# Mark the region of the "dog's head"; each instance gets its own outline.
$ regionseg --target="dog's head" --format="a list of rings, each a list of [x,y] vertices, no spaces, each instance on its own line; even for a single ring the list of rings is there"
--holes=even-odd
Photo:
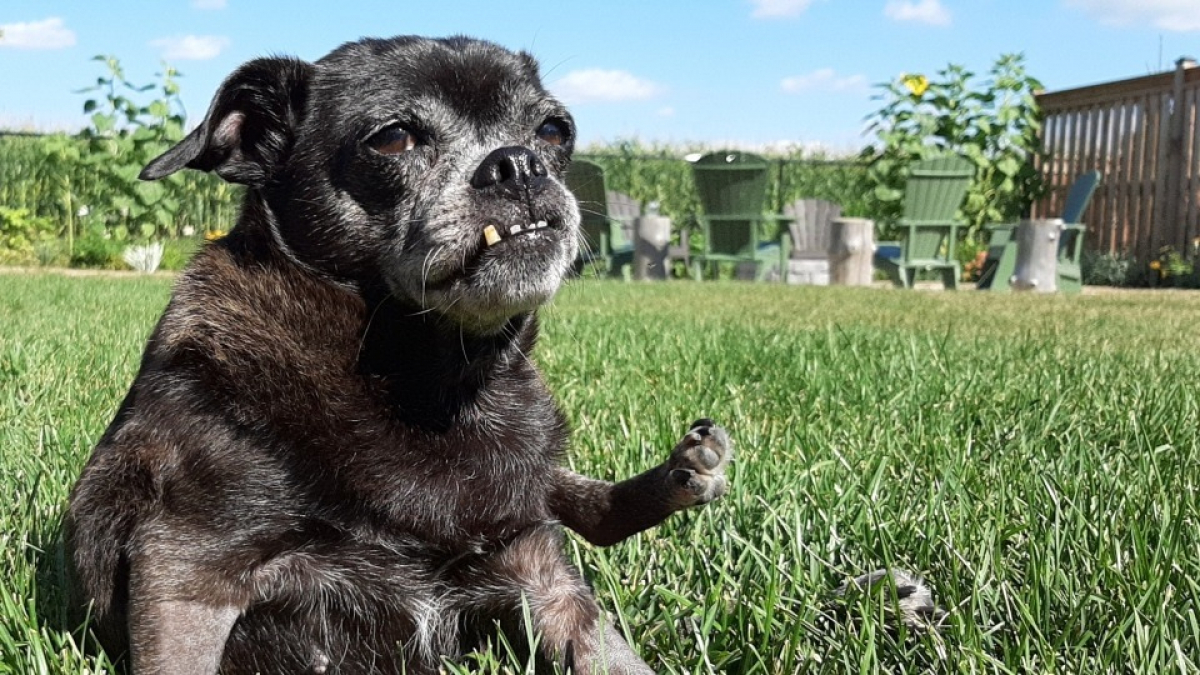
[[[144,169],[142,179],[157,179],[184,168],[213,171],[229,181],[246,184],[267,208],[264,217],[284,250],[302,264],[334,276],[362,282],[384,280],[392,293],[418,310],[437,312],[468,330],[481,333],[496,331],[515,315],[532,310],[552,297],[577,255],[579,210],[563,181],[576,133],[571,115],[543,88],[534,58],[466,37],[436,40],[408,37],[350,43],[314,63],[284,58],[259,59],[245,64],[222,84],[204,120],[191,134]]]

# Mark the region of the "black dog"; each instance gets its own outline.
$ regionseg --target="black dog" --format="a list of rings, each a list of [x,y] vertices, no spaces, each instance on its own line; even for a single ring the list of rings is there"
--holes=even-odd
[[[476,40],[400,38],[349,43],[314,64],[280,57],[251,61],[225,80],[200,127],[144,169],[143,178],[157,179],[187,167],[249,186],[241,218],[229,236],[203,249],[182,277],[147,347],[139,375],[72,492],[68,525],[80,584],[93,608],[101,641],[114,656],[127,651],[135,674],[432,673],[499,623],[520,629],[525,606],[540,637],[540,658],[585,673],[650,673],[601,613],[588,587],[562,553],[562,524],[598,545],[612,544],[725,492],[729,438],[708,420],[696,422],[663,465],[616,485],[576,475],[558,465],[567,444],[566,424],[529,357],[537,336],[535,309],[553,295],[577,256],[579,212],[563,181],[575,134],[572,117],[542,86],[533,58]]]

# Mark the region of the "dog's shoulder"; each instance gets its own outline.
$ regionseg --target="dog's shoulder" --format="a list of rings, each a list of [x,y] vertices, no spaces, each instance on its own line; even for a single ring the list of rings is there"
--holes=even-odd
[[[202,249],[176,283],[171,300],[152,339],[150,349],[164,356],[179,354],[206,355],[214,362],[227,362],[239,368],[261,367],[268,363],[312,364],[353,357],[348,353],[357,337],[356,331],[363,321],[365,306],[359,297],[270,258],[250,256],[232,246],[217,242]]]

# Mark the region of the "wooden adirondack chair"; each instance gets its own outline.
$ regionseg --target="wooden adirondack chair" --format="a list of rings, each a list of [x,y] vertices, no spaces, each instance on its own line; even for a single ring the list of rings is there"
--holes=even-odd
[[[580,208],[582,239],[579,257],[576,262],[576,271],[582,271],[588,264],[594,264],[613,276],[620,275],[628,280],[632,276],[633,246],[630,234],[633,224],[633,219],[640,215],[640,204],[626,195],[606,190],[604,174],[601,166],[591,161],[577,159],[572,162],[567,174],[567,185],[575,196]]]
[[[697,280],[702,279],[706,266],[715,277],[717,265],[722,262],[751,263],[756,266],[755,279],[762,280],[774,262],[784,269],[786,264],[780,244],[767,238],[764,231],[769,220],[764,214],[767,181],[769,165],[765,159],[753,154],[733,151],[723,151],[702,156],[693,165],[693,174],[701,204],[699,219],[703,236],[703,245],[700,253],[692,257],[692,273]]]
[[[968,159],[957,156],[946,156],[921,161],[914,165],[905,188],[903,214],[898,224],[905,238],[898,242],[882,242],[877,246],[876,266],[884,270],[898,287],[911,288],[918,270],[939,270],[946,289],[957,289],[961,269],[954,255],[959,223],[956,213],[975,174],[975,167]]]
[[[1081,175],[1071,184],[1061,217],[1064,222],[1064,228],[1059,241],[1056,284],[1059,290],[1068,293],[1076,293],[1082,291],[1082,279],[1080,261],[1084,233],[1087,229],[1080,221],[1095,191],[1102,179],[1101,171],[1091,171]],[[977,289],[1005,292],[1011,291],[1011,278],[1014,272],[1016,259],[1016,224],[1011,224],[993,225],[983,271],[977,285]]]
[[[841,215],[841,205],[829,201],[818,199],[799,199],[783,208],[782,220],[787,223],[787,231],[781,234],[782,255],[787,261],[781,273],[783,282],[787,282],[792,270],[792,261],[799,261],[801,269],[799,284],[829,285],[829,252],[832,222]]]

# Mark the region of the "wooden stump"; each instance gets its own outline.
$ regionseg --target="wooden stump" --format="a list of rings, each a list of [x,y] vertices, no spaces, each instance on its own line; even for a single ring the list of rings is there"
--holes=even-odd
[[[1016,232],[1017,250],[1016,262],[1011,282],[1014,291],[1028,291],[1044,293],[1051,293],[1057,291],[1057,255],[1064,224],[1062,219],[1023,220],[1018,226]]]
[[[671,221],[668,217],[656,215],[642,215],[635,220],[634,255],[634,278],[640,280],[665,280],[667,276],[667,256],[671,235]]]
[[[861,218],[839,218],[832,221],[832,226],[829,253],[831,283],[835,285],[858,286],[870,286],[873,280],[874,228],[874,221]]]

